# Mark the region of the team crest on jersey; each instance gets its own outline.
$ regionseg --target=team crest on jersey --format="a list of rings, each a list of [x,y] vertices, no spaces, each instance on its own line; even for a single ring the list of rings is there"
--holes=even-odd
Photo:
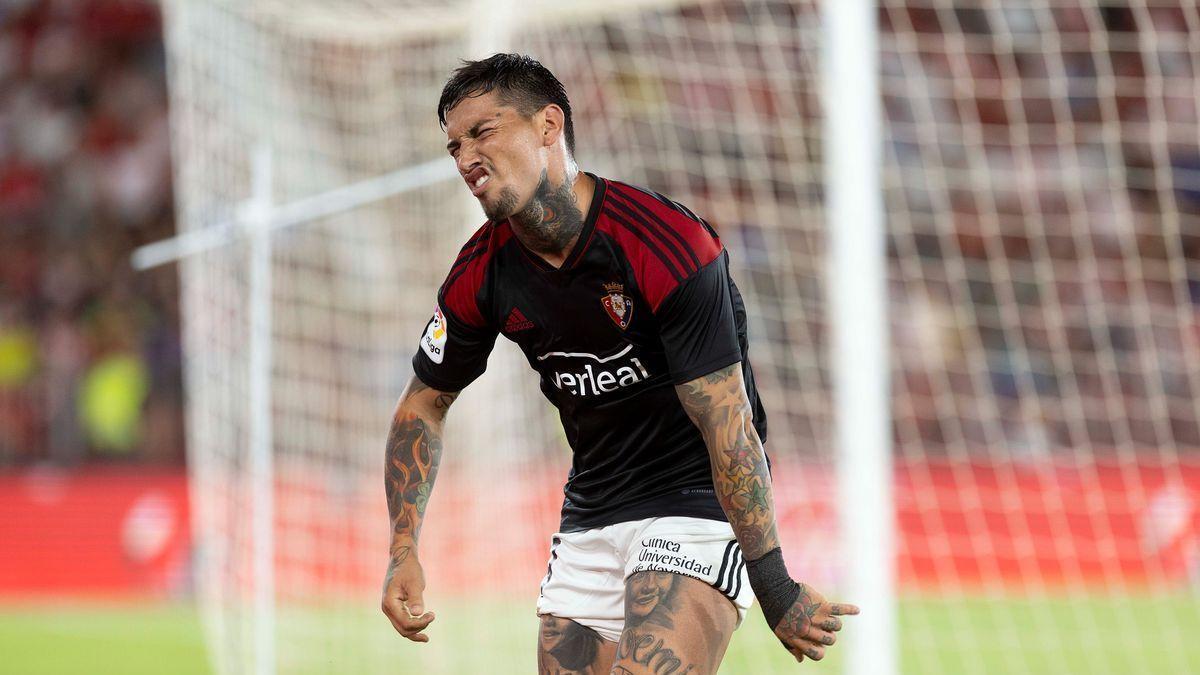
[[[617,283],[608,283],[603,285],[607,293],[602,297],[601,302],[611,319],[623,330],[627,328],[631,320],[633,308],[633,301],[629,296],[624,294],[623,284]]]

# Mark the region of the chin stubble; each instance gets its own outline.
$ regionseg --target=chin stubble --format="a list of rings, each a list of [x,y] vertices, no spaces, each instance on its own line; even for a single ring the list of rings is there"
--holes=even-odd
[[[488,219],[494,222],[499,222],[507,218],[515,211],[519,201],[519,197],[512,188],[506,187],[501,189],[498,200],[490,206],[484,205],[484,212]]]

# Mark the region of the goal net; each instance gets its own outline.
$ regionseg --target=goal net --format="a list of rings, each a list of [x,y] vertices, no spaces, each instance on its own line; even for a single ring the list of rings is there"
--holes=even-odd
[[[458,248],[484,217],[453,173],[434,111],[442,85],[460,59],[506,49],[536,56],[564,82],[574,107],[579,161],[584,169],[662,191],[710,220],[731,252],[734,275],[746,299],[756,376],[769,417],[777,512],[793,575],[835,595],[844,581],[837,513],[856,505],[835,496],[826,230],[822,183],[821,16],[814,2],[776,0],[443,2],[166,0],[179,231],[192,235],[242,221],[255,189],[291,220],[271,232],[269,322],[253,315],[253,246],[237,235],[182,261],[190,468],[197,537],[197,584],[212,661],[217,672],[352,672],[531,673],[537,632],[534,602],[558,515],[570,455],[557,420],[515,347],[500,340],[485,375],[455,403],[421,544],[429,607],[438,614],[426,646],[396,636],[378,606],[389,540],[381,470],[387,427],[437,290]],[[878,7],[883,140],[901,666],[909,673],[1183,672],[1200,660],[1200,454],[1200,325],[1197,321],[1200,238],[1200,13],[1187,2],[883,0]],[[723,673],[785,672],[791,660],[754,614],[734,637]],[[268,327],[267,419],[254,411],[256,327]],[[272,463],[270,490],[255,478],[251,441],[266,427]],[[254,557],[269,552],[269,608],[253,601],[264,581]],[[266,497],[271,506],[269,547],[252,527]],[[265,148],[272,169],[255,177],[253,148]],[[847,597],[870,611],[874,599]]]

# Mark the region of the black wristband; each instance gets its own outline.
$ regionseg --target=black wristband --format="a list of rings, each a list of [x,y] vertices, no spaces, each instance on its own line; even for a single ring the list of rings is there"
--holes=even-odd
[[[755,560],[747,561],[747,571],[750,583],[759,602],[769,627],[774,630],[786,613],[796,601],[801,591],[800,586],[788,574],[783,558],[781,548],[777,547]]]

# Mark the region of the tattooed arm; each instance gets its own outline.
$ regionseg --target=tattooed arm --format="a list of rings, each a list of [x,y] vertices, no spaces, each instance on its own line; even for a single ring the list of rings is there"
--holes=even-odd
[[[733,528],[746,560],[759,558],[779,545],[775,521],[771,480],[761,442],[753,425],[753,412],[744,389],[740,362],[675,387],[686,412],[699,429],[708,448],[717,496]]]
[[[434,613],[425,611],[423,603],[424,578],[417,554],[417,543],[426,507],[438,469],[442,450],[442,432],[444,419],[449,407],[459,394],[432,390],[413,376],[401,397],[394,414],[386,449],[385,468],[385,488],[391,525],[390,559],[385,579],[382,608],[397,631],[406,638],[418,642],[428,642],[428,636],[421,633],[434,619]]]
[[[859,613],[855,606],[828,602],[811,587],[793,582],[784,567],[777,532],[771,479],[761,441],[753,424],[753,411],[745,391],[740,362],[675,387],[684,410],[699,429],[708,449],[716,495],[734,531],[747,563],[751,583],[769,624],[786,648],[800,661],[805,656],[818,660],[823,657],[825,647],[833,644],[841,623],[838,615]]]

